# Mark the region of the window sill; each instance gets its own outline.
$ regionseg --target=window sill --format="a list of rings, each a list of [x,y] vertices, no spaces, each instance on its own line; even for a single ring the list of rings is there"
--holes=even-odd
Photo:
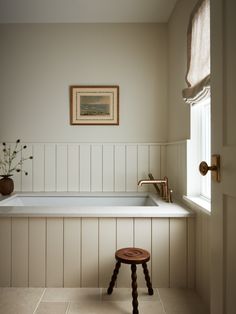
[[[201,211],[209,215],[211,214],[211,202],[200,196],[185,196],[184,194],[183,199],[188,206],[190,206],[190,208],[194,210]]]

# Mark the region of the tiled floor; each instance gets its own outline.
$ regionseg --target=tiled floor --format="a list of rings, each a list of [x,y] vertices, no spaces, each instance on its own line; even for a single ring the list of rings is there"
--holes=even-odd
[[[119,289],[115,288],[112,295],[108,296],[105,289],[93,288],[4,288],[0,288],[0,314],[132,314],[131,290],[127,288]],[[139,314],[208,314],[200,299],[194,291],[181,289],[154,289],[154,296],[149,296],[145,289],[138,288]]]

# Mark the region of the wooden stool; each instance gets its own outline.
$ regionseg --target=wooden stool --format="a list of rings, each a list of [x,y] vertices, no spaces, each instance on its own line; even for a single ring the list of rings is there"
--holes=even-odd
[[[107,293],[110,294],[112,293],[119,270],[121,263],[130,264],[131,264],[131,268],[132,288],[132,294],[133,302],[132,300],[133,310],[133,314],[137,314],[139,313],[138,308],[138,300],[137,283],[136,264],[142,264],[143,270],[145,277],[146,283],[148,290],[149,295],[153,295],[153,290],[148,271],[147,265],[146,263],[150,260],[150,256],[149,252],[143,249],[137,248],[122,248],[117,251],[116,250],[115,257],[117,261],[111,280],[109,287],[107,290]]]

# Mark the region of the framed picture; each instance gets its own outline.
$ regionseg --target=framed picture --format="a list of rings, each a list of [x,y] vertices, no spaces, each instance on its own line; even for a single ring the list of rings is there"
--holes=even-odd
[[[119,125],[119,86],[70,86],[70,123],[73,125]]]

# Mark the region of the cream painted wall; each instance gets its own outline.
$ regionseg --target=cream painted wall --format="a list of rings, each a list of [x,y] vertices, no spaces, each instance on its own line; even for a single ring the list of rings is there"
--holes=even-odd
[[[167,107],[167,24],[161,24],[4,24],[0,28],[1,47],[0,52],[0,66],[1,70],[0,85],[0,140],[13,141],[18,137],[27,142],[161,142],[166,141],[167,135],[166,121]],[[120,86],[120,126],[69,126],[69,86],[77,84],[94,85],[116,84]]]
[[[168,62],[169,66],[168,74],[169,78],[168,83],[168,119],[167,117],[168,125],[168,141],[172,142],[175,141],[187,139],[190,137],[190,114],[189,105],[185,104],[182,98],[182,89],[186,87],[185,77],[187,64],[187,29],[191,12],[197,0],[179,0],[173,12],[168,24],[168,44],[169,58]]]

